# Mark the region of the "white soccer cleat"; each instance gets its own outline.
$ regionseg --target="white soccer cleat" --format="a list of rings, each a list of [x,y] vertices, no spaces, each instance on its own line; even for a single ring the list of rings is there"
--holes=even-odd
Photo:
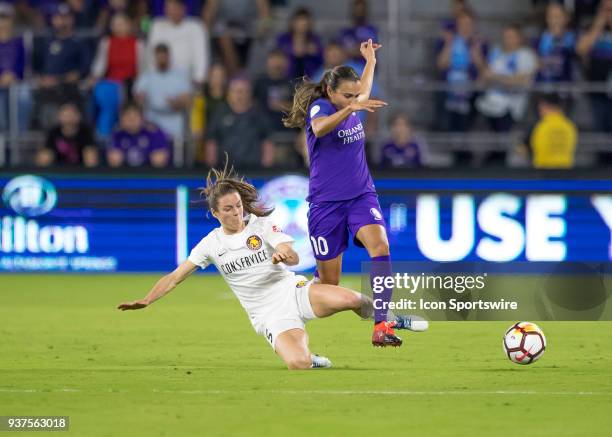
[[[311,354],[311,362],[312,360],[311,368],[315,369],[318,368],[330,368],[332,367],[332,363],[328,358],[314,354]]]
[[[409,316],[397,315],[395,319],[396,325],[393,327],[396,329],[404,329],[409,330],[415,332],[422,332],[428,330],[429,325],[427,321],[417,316]]]

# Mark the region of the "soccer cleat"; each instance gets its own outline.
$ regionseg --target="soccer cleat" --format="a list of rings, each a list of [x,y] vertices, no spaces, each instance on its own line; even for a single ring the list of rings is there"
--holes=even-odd
[[[409,330],[415,332],[420,332],[428,330],[428,321],[424,320],[417,316],[413,316],[395,315],[395,329],[404,329]]]
[[[379,323],[374,326],[374,330],[372,336],[372,342],[373,346],[378,347],[388,347],[386,346],[398,347],[402,345],[402,339],[395,335],[393,328],[396,326],[396,322],[388,322],[384,321]]]
[[[332,367],[332,363],[328,358],[315,354],[311,354],[311,362],[312,360],[311,368],[315,369],[316,368],[330,368]]]

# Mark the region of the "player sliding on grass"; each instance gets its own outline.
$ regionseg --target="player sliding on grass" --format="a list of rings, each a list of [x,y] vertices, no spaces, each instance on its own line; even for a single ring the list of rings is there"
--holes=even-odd
[[[306,80],[296,90],[291,111],[284,120],[285,127],[305,128],[310,162],[310,170],[308,227],[312,246],[317,262],[317,274],[321,283],[338,285],[342,268],[342,255],[348,246],[349,233],[353,235],[355,244],[366,249],[372,261],[371,277],[392,275],[389,247],[384,220],[366,160],[364,127],[355,112],[364,110],[372,112],[387,105],[383,101],[369,99],[373,81],[376,61],[375,51],[382,46],[369,40],[362,43],[360,49],[366,63],[361,79],[350,66],[339,66],[325,72],[320,82],[312,83]],[[388,321],[386,306],[380,305],[375,312],[372,344],[376,346],[401,345],[402,340],[395,335],[393,328],[402,328],[394,320]],[[382,302],[390,302],[393,288],[385,288],[379,296]]]
[[[258,203],[258,193],[252,185],[236,177],[227,165],[223,171],[211,170],[207,178],[207,185],[203,191],[213,216],[219,220],[221,226],[213,230],[195,246],[188,258],[176,270],[160,279],[144,299],[120,304],[117,309],[130,310],[145,308],[172,290],[199,266],[205,269],[210,263],[216,266],[246,311],[253,326],[258,334],[264,335],[277,354],[283,359],[289,369],[303,369],[332,366],[327,358],[311,354],[308,345],[308,336],[305,330],[305,322],[317,318],[326,317],[341,311],[352,310],[362,317],[373,317],[372,300],[354,291],[333,285],[315,284],[307,282],[303,276],[297,276],[283,265],[296,265],[300,259],[292,247],[293,239],[276,226],[269,217],[272,210],[262,208]],[[397,315],[397,322],[410,329],[411,319]]]

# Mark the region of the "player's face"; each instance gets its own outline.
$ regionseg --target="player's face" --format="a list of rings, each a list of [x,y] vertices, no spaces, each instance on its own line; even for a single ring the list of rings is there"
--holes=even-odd
[[[340,83],[335,91],[328,88],[329,97],[332,104],[338,109],[342,109],[354,102],[355,102],[359,95],[361,83],[358,81],[345,80],[340,82]]]
[[[218,219],[225,230],[231,232],[239,232],[243,229],[244,225],[243,219],[244,215],[244,211],[242,201],[240,195],[236,192],[229,193],[219,198],[217,204],[217,208],[212,214]]]

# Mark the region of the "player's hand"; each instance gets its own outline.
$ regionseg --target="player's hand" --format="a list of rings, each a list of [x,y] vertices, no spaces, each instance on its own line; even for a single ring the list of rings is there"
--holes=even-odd
[[[273,264],[277,264],[283,262],[284,262],[288,259],[288,255],[284,253],[280,252],[275,252],[272,256],[272,262]]]
[[[148,302],[147,301],[143,299],[144,300],[138,300],[136,301],[123,303],[117,306],[117,309],[124,311],[129,310],[135,310],[144,308],[148,306]]]
[[[387,103],[381,100],[374,99],[370,99],[365,101],[351,103],[350,107],[351,107],[352,111],[360,111],[364,110],[370,112],[375,112],[378,108],[384,107],[388,105]]]
[[[361,43],[360,48],[360,52],[366,61],[376,60],[375,51],[379,49],[381,45],[372,41],[372,39],[368,39],[368,41]]]

